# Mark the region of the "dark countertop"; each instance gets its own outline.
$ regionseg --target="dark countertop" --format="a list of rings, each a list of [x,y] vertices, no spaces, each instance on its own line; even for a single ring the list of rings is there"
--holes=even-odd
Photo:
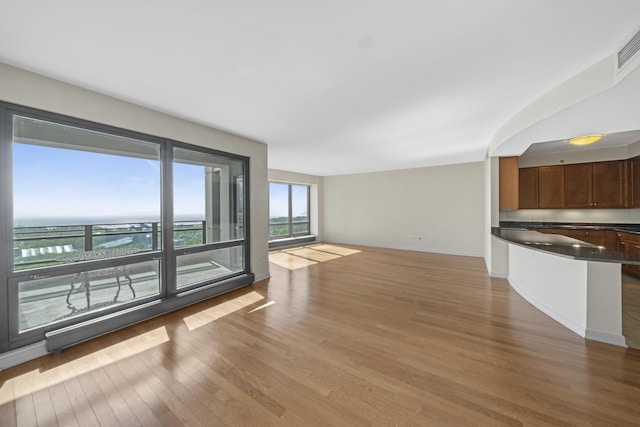
[[[504,227],[501,222],[501,227],[492,227],[492,234],[497,237],[509,242],[532,249],[578,260],[632,264],[640,265],[640,259],[629,257],[621,253],[602,248],[598,246],[562,235],[547,234],[528,229],[525,227]],[[579,226],[573,226],[573,228],[586,228]],[[544,228],[535,226],[535,228]],[[605,229],[611,229],[610,226]]]
[[[566,229],[578,229],[601,230],[610,230],[627,232],[631,233],[640,234],[640,224],[629,224],[601,223],[565,223],[543,222],[527,222],[505,221],[500,221],[500,228],[513,228],[534,229],[543,228]]]

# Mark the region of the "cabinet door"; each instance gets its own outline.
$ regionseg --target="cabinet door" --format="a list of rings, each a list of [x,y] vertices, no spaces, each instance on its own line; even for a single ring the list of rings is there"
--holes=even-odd
[[[606,162],[597,162],[593,163],[593,207],[598,208],[621,208],[625,207],[624,192],[624,161],[608,161]]]
[[[564,200],[565,208],[590,208],[592,205],[592,163],[583,163],[581,164],[569,164],[564,166]]]
[[[564,166],[560,165],[561,166],[546,166],[538,168],[538,206],[541,208],[560,208],[564,207]]]
[[[629,160],[630,172],[630,208],[640,208],[640,156]]]
[[[538,207],[538,168],[534,167],[524,168],[519,169],[519,209],[530,209]]]
[[[511,210],[518,209],[519,206],[518,201],[519,197],[518,193],[519,179],[518,180],[519,170],[518,157],[501,157],[499,160],[499,210]]]
[[[618,251],[636,259],[640,259],[640,235],[633,233],[618,232]],[[622,272],[638,277],[640,277],[640,265],[624,264],[622,266]]]

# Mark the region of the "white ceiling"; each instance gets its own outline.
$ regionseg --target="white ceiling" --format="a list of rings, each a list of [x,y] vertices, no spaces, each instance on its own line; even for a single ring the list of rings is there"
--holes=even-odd
[[[64,0],[58,1],[0,0],[0,61],[171,114],[268,143],[270,168],[325,175],[396,169],[483,160],[493,133],[517,112],[545,92],[621,48],[640,27],[640,1],[636,0],[414,0],[233,1],[205,0],[108,1]]]

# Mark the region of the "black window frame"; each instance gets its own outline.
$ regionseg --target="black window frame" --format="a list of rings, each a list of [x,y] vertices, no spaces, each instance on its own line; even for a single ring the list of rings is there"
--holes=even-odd
[[[251,271],[250,212],[249,176],[250,165],[248,157],[135,131],[61,114],[6,102],[0,100],[0,205],[0,266],[1,281],[0,294],[0,354],[46,339],[48,351],[57,351],[64,347],[105,333],[253,283],[255,278]],[[13,267],[13,203],[13,169],[12,149],[14,116],[20,116],[142,141],[158,145],[160,150],[162,244],[160,249],[119,258],[111,258],[79,263],[35,268],[15,271]],[[233,247],[242,247],[243,271],[183,288],[176,289],[176,257],[186,250],[173,248],[173,214],[172,155],[174,147],[178,147],[242,162],[243,171],[242,178],[243,221],[244,233],[241,239],[211,243],[200,247],[187,249],[192,252]],[[97,312],[88,312],[78,316],[21,332],[17,331],[17,283],[22,278],[73,273],[92,268],[108,268],[128,263],[159,259],[160,293],[156,296],[136,300]]]
[[[272,224],[269,220],[269,241],[273,241],[287,239],[292,239],[298,237],[311,236],[311,217],[310,213],[311,201],[311,186],[306,184],[299,184],[276,181],[269,181],[269,184],[273,184],[288,185],[288,222],[287,222],[289,233],[285,235],[272,236],[270,231],[272,226],[279,226],[284,224],[282,223],[276,223]],[[293,221],[293,193],[292,186],[305,187],[307,191],[307,221]],[[307,224],[307,232],[301,233],[294,233],[294,225],[298,225],[301,224]],[[269,194],[269,203],[271,206],[271,194]]]

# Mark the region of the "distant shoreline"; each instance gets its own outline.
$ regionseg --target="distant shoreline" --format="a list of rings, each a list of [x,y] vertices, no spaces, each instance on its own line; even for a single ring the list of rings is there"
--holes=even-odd
[[[26,227],[59,226],[90,225],[119,224],[148,224],[162,221],[158,218],[152,219],[148,217],[140,217],[136,218],[126,217],[116,217],[84,218],[80,217],[76,218],[70,218],[19,218],[14,220],[13,228]],[[182,216],[173,220],[176,222],[181,222],[204,221],[204,218],[199,218],[195,215],[191,216]]]

